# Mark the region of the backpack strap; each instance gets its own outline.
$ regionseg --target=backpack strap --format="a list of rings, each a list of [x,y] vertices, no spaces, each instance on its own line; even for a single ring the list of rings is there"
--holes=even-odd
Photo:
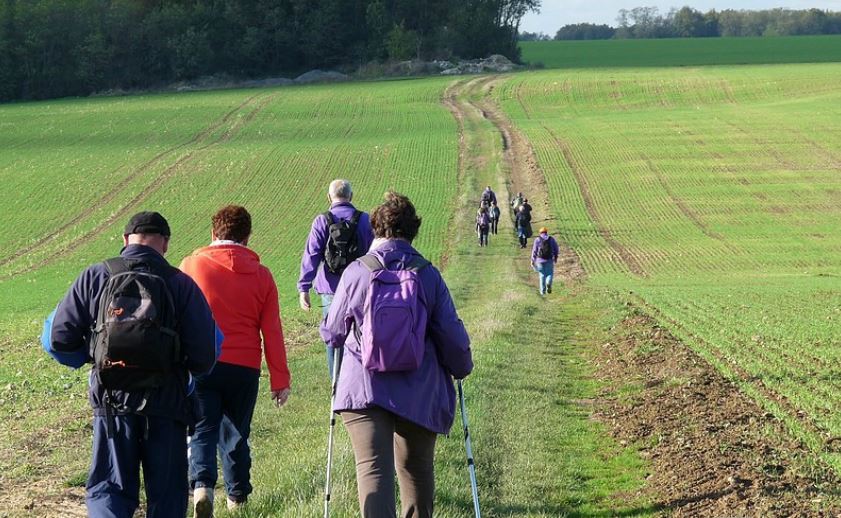
[[[323,215],[326,219],[328,227],[333,224],[335,223],[334,218],[332,213],[329,210],[325,212],[324,211]]]
[[[368,268],[371,273],[385,269],[385,265],[380,261],[378,257],[372,254],[367,254],[362,256],[358,259],[362,264]]]
[[[429,261],[418,255],[413,258],[405,267],[404,269],[410,271],[418,272],[431,264]]]
[[[130,270],[131,268],[127,261],[123,257],[120,256],[103,261],[103,263],[107,270],[110,276],[120,273],[126,272]]]
[[[376,255],[371,254],[367,254],[359,258],[359,261],[368,268],[371,273],[385,269],[385,266]],[[418,255],[414,257],[411,261],[404,266],[403,270],[418,272],[431,264],[429,261]]]
[[[362,213],[361,211],[357,210],[355,210],[353,215],[350,220],[350,223],[355,226],[357,226],[360,220]]]

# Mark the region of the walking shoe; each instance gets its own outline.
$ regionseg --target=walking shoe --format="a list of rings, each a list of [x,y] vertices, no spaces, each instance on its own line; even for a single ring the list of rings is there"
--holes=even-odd
[[[214,495],[213,488],[203,487],[194,488],[193,494],[194,506],[194,518],[213,518],[213,499]]]
[[[546,289],[547,293],[552,293],[552,288],[551,284],[548,284]]]
[[[234,511],[242,509],[245,505],[246,501],[240,501],[227,497],[227,507],[228,511]]]

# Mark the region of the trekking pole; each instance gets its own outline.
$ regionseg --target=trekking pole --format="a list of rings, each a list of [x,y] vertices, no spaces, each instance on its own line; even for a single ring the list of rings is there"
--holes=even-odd
[[[462,380],[458,379],[457,384],[459,401],[464,433],[467,457],[467,462],[470,476],[472,496],[474,507],[474,513],[476,518],[481,518],[480,508],[479,504],[477,482],[475,468],[470,436],[468,426],[468,421],[462,384]]]
[[[336,415],[333,411],[333,403],[335,399],[337,390],[337,384],[342,360],[341,349],[337,347],[334,350],[334,356],[331,394],[330,417],[330,424],[328,440],[327,465],[326,481],[325,485],[324,518],[329,518],[329,508],[331,493],[331,473],[335,423],[336,423]]]

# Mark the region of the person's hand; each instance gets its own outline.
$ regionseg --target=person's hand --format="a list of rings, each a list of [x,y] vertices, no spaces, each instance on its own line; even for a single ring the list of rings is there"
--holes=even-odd
[[[278,408],[282,406],[286,403],[291,392],[290,387],[285,389],[277,390],[271,390],[271,398],[276,404]]]
[[[309,292],[300,292],[299,297],[299,304],[302,310],[309,311],[311,307]]]

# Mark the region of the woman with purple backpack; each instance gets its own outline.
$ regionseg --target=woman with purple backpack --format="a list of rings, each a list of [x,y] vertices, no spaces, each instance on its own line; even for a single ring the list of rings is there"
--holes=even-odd
[[[554,272],[554,265],[557,263],[559,255],[559,247],[557,241],[550,235],[546,227],[539,228],[539,235],[534,242],[531,257],[531,264],[533,268],[539,275],[539,290],[541,295],[552,292],[552,287]]]
[[[452,378],[462,379],[473,369],[469,338],[439,271],[421,256],[411,245],[422,223],[408,197],[389,191],[383,203],[370,213],[375,239],[368,254],[347,267],[339,283],[330,313],[321,326],[321,334],[328,346],[345,349],[339,370],[333,410],[340,414],[350,437],[356,461],[358,496],[364,518],[396,516],[394,477],[396,471],[400,489],[401,516],[431,517],[433,513],[434,489],[434,452],[437,435],[449,433],[455,413],[455,391]]]

